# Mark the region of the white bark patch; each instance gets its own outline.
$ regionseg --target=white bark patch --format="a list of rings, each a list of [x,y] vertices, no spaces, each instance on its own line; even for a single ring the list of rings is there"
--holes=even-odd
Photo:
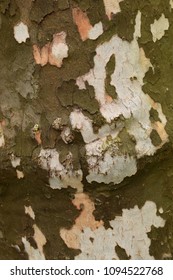
[[[20,161],[22,160],[18,157],[17,157],[12,153],[10,157],[11,161],[12,167],[15,168],[18,166],[20,166]]]
[[[62,31],[63,32],[58,33],[53,35],[53,40],[51,44],[50,43],[49,53],[49,57],[48,59],[50,64],[53,65],[58,66],[56,67],[61,67],[63,62],[63,59],[68,57],[68,49],[69,49],[66,43],[66,33]]]
[[[62,140],[67,144],[71,143],[74,139],[74,136],[70,128],[69,127],[65,127],[62,129],[61,136]]]
[[[54,129],[59,130],[62,128],[62,119],[58,117],[59,118],[57,118],[53,121],[52,126]]]
[[[166,18],[164,14],[162,14],[160,18],[157,20],[155,19],[153,24],[150,25],[152,36],[153,34],[153,41],[156,42],[156,41],[161,39],[164,36],[165,32],[165,31],[169,29],[169,22],[167,18]]]
[[[156,215],[157,209],[155,203],[148,200],[140,210],[137,205],[131,209],[123,209],[122,216],[115,217],[115,219],[110,222],[111,228],[105,230],[102,220],[101,223],[97,222],[98,224],[96,228],[92,227],[93,222],[90,223],[90,220],[88,220],[88,224],[84,225],[79,215],[74,226],[69,230],[61,229],[60,234],[67,246],[71,248],[80,249],[81,253],[74,258],[82,260],[91,259],[104,259],[102,260],[119,259],[115,251],[115,246],[118,245],[126,251],[127,256],[133,259],[153,259],[149,252],[151,241],[148,237],[147,233],[151,231],[151,227],[153,226],[157,228],[164,227],[165,221],[161,217]],[[93,206],[92,210],[93,212],[94,208]]]
[[[5,139],[3,134],[1,135],[0,136],[0,147],[4,147],[5,145]]]
[[[172,10],[173,8],[173,0],[169,0],[171,1],[169,2]]]
[[[156,103],[146,94],[142,91],[143,81],[146,73],[150,67],[153,68],[149,59],[146,57],[143,49],[139,47],[137,40],[141,35],[141,13],[139,10],[136,17],[136,22],[133,40],[129,43],[114,35],[109,42],[106,42],[96,48],[96,54],[94,58],[94,68],[90,70],[87,74],[77,78],[76,83],[80,89],[85,89],[86,82],[94,88],[96,98],[100,105],[100,112],[107,122],[110,129],[108,134],[101,129],[98,134],[93,133],[92,121],[83,115],[80,110],[75,110],[71,113],[70,118],[72,128],[80,131],[86,144],[87,158],[89,169],[89,174],[86,179],[90,182],[93,181],[109,183],[110,182],[119,183],[127,176],[131,176],[137,171],[135,158],[139,158],[145,155],[152,155],[168,141],[168,136],[165,130],[166,120],[160,104]],[[127,132],[137,142],[135,147],[136,153],[135,157],[130,157],[129,155],[125,155],[119,150],[116,138],[122,129],[125,128]],[[105,84],[106,74],[106,66],[112,56],[115,56],[116,65],[112,75],[110,84],[115,87],[117,96],[116,98],[112,98],[106,91]],[[149,136],[154,128],[157,131],[162,141],[160,145],[154,146]],[[160,121],[151,123],[150,118],[150,111],[153,107],[158,113]],[[94,140],[97,146],[99,138],[102,143],[100,149],[100,156],[95,155],[92,148]],[[111,128],[111,121],[116,122],[117,129]],[[111,140],[107,142],[106,138],[110,134]],[[117,119],[121,116],[125,117],[123,121]],[[89,151],[92,150],[93,154]]]
[[[116,137],[123,127],[117,125],[116,129],[110,126],[104,126],[99,130],[98,134],[93,133],[92,121],[88,117],[84,116],[80,110],[75,110],[71,113],[70,118],[72,128],[80,131],[86,144],[86,156],[89,168],[89,174],[86,178],[89,183],[93,181],[97,181],[99,183],[103,182],[107,184],[112,182],[116,184],[120,183],[125,177],[134,175],[137,170],[136,162],[135,158],[120,153]],[[111,134],[111,139],[109,142],[106,138]]]
[[[92,122],[88,117],[84,116],[84,115],[81,111],[76,109],[70,115],[70,119],[72,127],[72,128],[80,131],[83,137],[85,143],[89,143],[97,139],[97,135],[93,132]]]
[[[89,183],[95,181],[99,183],[105,182],[104,183],[108,184],[112,182],[116,184],[118,184],[123,181],[124,177],[129,177],[135,174],[137,171],[136,161],[135,158],[129,156],[119,155],[112,156],[109,151],[102,155],[102,159],[100,159],[96,160],[95,165],[94,167],[93,161],[96,157],[90,157],[88,161],[89,166],[90,168],[90,172],[88,176],[86,178]]]
[[[84,191],[83,190],[83,185],[81,181],[82,181],[83,174],[81,169],[77,170],[73,169],[72,159],[73,157],[71,153],[67,154],[66,158],[63,163],[63,164],[60,163],[59,158],[59,153],[55,150],[57,149],[42,149],[39,155],[39,165],[44,169],[48,171],[50,176],[49,180],[50,186],[53,189],[59,189],[66,188],[69,186],[73,187],[71,188],[76,188],[78,192]]]
[[[36,224],[33,225],[34,233],[34,239],[36,242],[38,249],[42,255],[44,255],[43,251],[43,247],[46,243],[47,241],[44,235],[41,230],[40,230]]]
[[[108,17],[110,21],[111,19],[112,14],[116,14],[121,11],[119,3],[123,1],[124,0],[103,0],[105,7],[106,14]]]
[[[138,11],[135,21],[135,27],[134,38],[140,38],[141,36],[141,13],[142,12]]]
[[[26,237],[22,237],[22,241],[24,245],[25,251],[28,255],[29,260],[45,260],[44,254],[43,256],[42,253],[37,249],[36,249],[33,247],[31,245],[27,240]]]
[[[53,44],[52,49],[52,55],[57,59],[62,61],[64,57],[65,58],[68,57],[68,47],[67,45],[63,43],[58,43],[60,44]]]
[[[47,241],[44,235],[35,223],[33,226],[34,231],[34,235],[33,237],[36,243],[38,248],[37,249],[33,248],[29,242],[27,241],[26,237],[22,237],[22,241],[24,245],[26,253],[28,254],[29,260],[45,260],[45,256],[43,251],[43,247],[46,243]]]
[[[22,22],[18,23],[18,24],[14,26],[14,37],[18,43],[26,42],[27,38],[29,38],[28,28],[27,25],[26,25]]]
[[[102,33],[103,35],[103,26],[101,22],[100,22],[96,24],[89,30],[88,37],[88,38],[92,40],[96,40]]]
[[[35,219],[35,214],[31,206],[24,206],[25,210],[25,214],[28,214],[34,221]]]
[[[12,153],[10,156],[11,163],[13,168],[15,168],[19,166],[20,166],[21,161],[20,157],[17,157]],[[18,179],[23,179],[24,178],[24,174],[23,171],[21,171],[17,169],[16,170],[16,175]]]

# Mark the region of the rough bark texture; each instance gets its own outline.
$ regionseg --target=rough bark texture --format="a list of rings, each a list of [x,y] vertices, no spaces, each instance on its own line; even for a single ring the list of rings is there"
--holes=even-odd
[[[0,7],[0,157],[0,259],[158,259],[173,258],[173,72],[173,0],[167,0],[38,0],[0,0]]]

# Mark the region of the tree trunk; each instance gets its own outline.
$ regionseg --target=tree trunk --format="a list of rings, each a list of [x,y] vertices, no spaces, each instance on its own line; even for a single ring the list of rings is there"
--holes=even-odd
[[[0,259],[158,259],[173,258],[173,209],[172,205],[173,195],[173,78],[173,0],[132,0],[0,0],[0,59],[1,63],[0,76],[0,162],[1,166],[0,197]]]

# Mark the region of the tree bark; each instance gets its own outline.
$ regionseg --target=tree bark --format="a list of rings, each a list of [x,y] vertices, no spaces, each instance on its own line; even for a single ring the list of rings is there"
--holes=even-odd
[[[173,246],[172,228],[173,170],[172,150],[173,134],[173,72],[172,68],[173,50],[172,46],[173,22],[173,1],[157,0],[138,1],[122,0],[57,0],[1,0],[0,5],[0,59],[1,63],[0,76],[0,159],[1,168],[0,195],[0,259],[157,259],[172,258]],[[107,246],[99,249],[98,236]],[[156,242],[161,242],[162,246],[158,247]],[[110,237],[112,241],[109,248]]]

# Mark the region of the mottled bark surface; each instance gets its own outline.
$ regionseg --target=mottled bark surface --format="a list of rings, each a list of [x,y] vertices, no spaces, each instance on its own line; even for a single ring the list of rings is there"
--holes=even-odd
[[[173,0],[135,0],[79,0],[0,0],[0,171],[0,259],[158,259],[173,258],[173,72]]]

